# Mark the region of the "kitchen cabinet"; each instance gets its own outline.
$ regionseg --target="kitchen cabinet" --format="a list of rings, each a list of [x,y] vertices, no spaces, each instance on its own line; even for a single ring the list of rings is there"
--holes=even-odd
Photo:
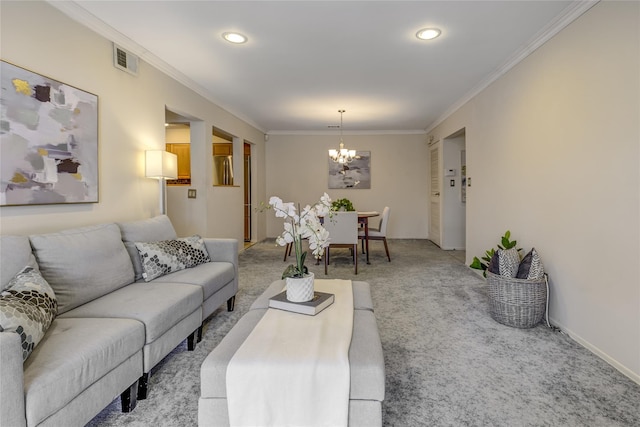
[[[190,144],[186,143],[166,143],[166,150],[177,155],[178,161],[178,179],[175,181],[186,180],[190,180]]]

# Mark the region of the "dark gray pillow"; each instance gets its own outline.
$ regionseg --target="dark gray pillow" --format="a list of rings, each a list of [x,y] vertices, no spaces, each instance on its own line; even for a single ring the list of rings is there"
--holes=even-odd
[[[499,256],[497,251],[495,251],[491,258],[490,262],[488,266],[488,271],[494,274],[498,275],[500,274],[499,267],[499,262],[498,260]]]

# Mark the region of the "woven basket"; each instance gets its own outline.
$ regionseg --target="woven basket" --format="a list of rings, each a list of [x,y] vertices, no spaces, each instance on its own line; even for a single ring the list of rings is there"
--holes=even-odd
[[[489,292],[489,304],[491,317],[500,323],[517,328],[530,328],[538,324],[544,316],[547,308],[547,285],[546,276],[540,279],[519,279],[493,274],[487,270],[487,280]]]

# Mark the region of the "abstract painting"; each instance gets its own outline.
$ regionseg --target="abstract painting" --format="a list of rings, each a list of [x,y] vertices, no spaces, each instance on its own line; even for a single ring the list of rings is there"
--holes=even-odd
[[[0,206],[98,202],[98,96],[3,61],[0,65]]]
[[[371,189],[370,158],[371,154],[370,151],[356,151],[356,157],[351,163],[343,164],[333,162],[329,157],[329,189]]]

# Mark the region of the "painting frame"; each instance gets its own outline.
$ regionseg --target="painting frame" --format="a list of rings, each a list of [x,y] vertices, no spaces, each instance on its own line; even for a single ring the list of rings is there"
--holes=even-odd
[[[345,164],[337,163],[328,158],[328,189],[371,189],[371,151],[356,151],[356,157],[351,163]]]
[[[97,95],[6,61],[0,60],[0,206],[11,206],[98,203],[99,199],[99,99]]]

